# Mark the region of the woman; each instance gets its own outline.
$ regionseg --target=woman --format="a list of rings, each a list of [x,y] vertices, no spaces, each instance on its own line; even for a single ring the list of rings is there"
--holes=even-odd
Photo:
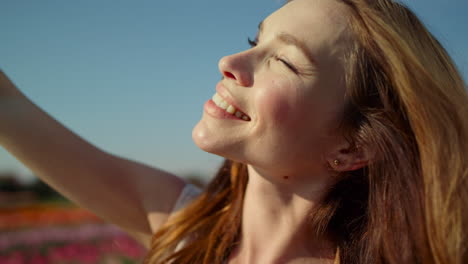
[[[293,0],[261,22],[251,49],[221,59],[219,65],[223,78],[216,87],[216,94],[205,104],[203,117],[192,132],[195,143],[204,150],[228,158],[223,167],[202,193],[173,175],[114,156],[97,149],[71,133],[32,104],[2,74],[0,96],[0,143],[44,180],[74,201],[121,227],[151,248],[145,263],[461,263],[468,262],[467,237],[468,216],[466,212],[468,165],[468,98],[463,80],[444,49],[407,8],[389,0]]]

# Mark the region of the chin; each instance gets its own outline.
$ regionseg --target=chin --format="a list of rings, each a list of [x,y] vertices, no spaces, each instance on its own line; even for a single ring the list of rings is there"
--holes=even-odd
[[[220,155],[222,149],[221,144],[222,146],[222,140],[219,136],[219,134],[214,131],[202,120],[192,129],[192,138],[195,144],[202,150],[213,154]]]
[[[232,160],[238,160],[239,148],[240,144],[231,138],[225,137],[223,133],[219,131],[219,127],[218,129],[211,127],[202,119],[192,130],[192,138],[195,144],[202,150],[206,152],[210,153]]]
[[[192,138],[195,144],[201,149],[205,151],[209,152],[210,147],[209,146],[213,144],[210,144],[211,139],[207,132],[207,128],[205,126],[202,122],[203,121],[199,121],[199,123],[193,128],[192,133]]]

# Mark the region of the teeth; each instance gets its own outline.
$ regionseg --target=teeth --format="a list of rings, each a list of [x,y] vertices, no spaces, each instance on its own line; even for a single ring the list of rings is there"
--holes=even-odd
[[[230,104],[226,110],[228,113],[233,114],[236,112],[236,109],[231,105]]]
[[[229,107],[227,106],[230,106],[227,102],[223,101],[221,101],[221,104],[220,102],[219,107],[225,110]]]
[[[215,93],[212,98],[213,101],[217,104],[219,102],[220,98],[218,94],[216,93]]]
[[[246,121],[248,121],[251,119],[250,118],[241,112],[239,111],[233,106],[229,104],[216,93],[215,93],[212,98],[213,102],[219,107],[225,110],[230,114],[234,115],[237,117]]]

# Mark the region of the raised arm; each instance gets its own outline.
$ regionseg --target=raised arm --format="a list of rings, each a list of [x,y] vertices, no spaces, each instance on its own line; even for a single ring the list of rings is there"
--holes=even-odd
[[[0,70],[0,144],[21,162],[30,169],[40,178],[75,203],[90,210],[104,219],[121,227],[143,243],[149,245],[151,235],[164,223],[178,196],[185,185],[183,180],[173,175],[151,167],[110,154],[92,145],[65,127],[39,108],[19,91],[11,81]]]

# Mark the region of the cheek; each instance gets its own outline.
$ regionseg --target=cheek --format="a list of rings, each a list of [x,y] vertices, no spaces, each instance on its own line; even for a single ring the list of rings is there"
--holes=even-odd
[[[256,103],[260,113],[262,115],[262,119],[266,119],[274,125],[282,125],[286,124],[294,118],[294,104],[296,97],[296,92],[294,88],[290,83],[286,82],[275,81],[271,81],[268,86],[257,94],[257,98]]]

